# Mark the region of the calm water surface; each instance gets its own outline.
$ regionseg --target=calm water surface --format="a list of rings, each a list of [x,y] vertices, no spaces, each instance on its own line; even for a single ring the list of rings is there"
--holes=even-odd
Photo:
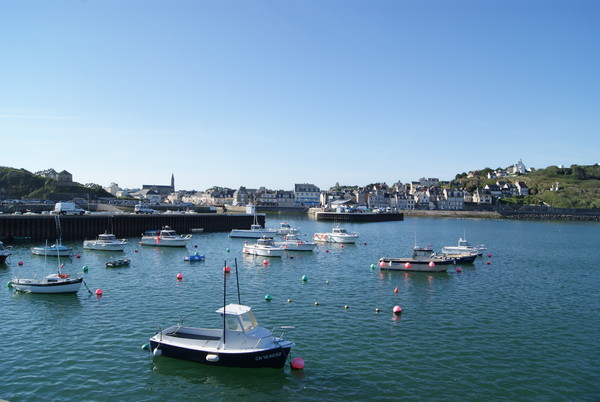
[[[266,266],[262,257],[243,256],[241,250],[244,239],[230,239],[227,233],[196,233],[187,249],[165,249],[137,246],[138,238],[132,238],[125,254],[82,250],[82,242],[72,243],[81,257],[65,261],[65,272],[76,273],[88,266],[84,278],[91,290],[104,289],[100,299],[82,287],[77,295],[34,295],[18,293],[6,287],[1,293],[0,399],[17,401],[38,400],[291,400],[600,400],[600,260],[598,253],[600,227],[597,223],[528,222],[472,219],[408,218],[403,222],[344,224],[347,229],[361,233],[357,245],[320,245],[314,253],[295,253],[284,259],[271,258]],[[216,368],[154,356],[140,348],[159,328],[182,320],[189,325],[208,327],[221,325],[216,310],[222,306],[222,270],[225,259],[231,265],[238,258],[242,303],[251,305],[260,324],[268,328],[278,325],[296,326],[287,336],[296,343],[291,356],[305,359],[304,371],[262,369],[258,370]],[[473,244],[485,243],[492,256],[480,258],[473,264],[438,274],[383,272],[371,267],[382,256],[408,256],[415,241],[438,248],[455,243],[464,233]],[[0,267],[0,277],[5,285],[14,275],[50,272],[57,262],[31,255],[28,244],[15,244],[10,264]],[[333,225],[297,215],[267,215],[267,226],[276,227],[284,220],[301,229],[301,236],[329,230]],[[105,269],[105,261],[127,254],[132,260],[130,267]],[[186,263],[182,257],[197,251],[206,255],[205,262]],[[403,308],[402,317],[394,317],[391,312],[396,304]],[[237,302],[234,287],[230,287],[230,302]],[[264,295],[270,294],[273,301],[265,302]]]

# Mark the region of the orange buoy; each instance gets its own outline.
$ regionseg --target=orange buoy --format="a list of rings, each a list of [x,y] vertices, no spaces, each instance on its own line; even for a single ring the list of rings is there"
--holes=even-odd
[[[397,285],[393,291],[394,293],[398,293],[399,290]]]

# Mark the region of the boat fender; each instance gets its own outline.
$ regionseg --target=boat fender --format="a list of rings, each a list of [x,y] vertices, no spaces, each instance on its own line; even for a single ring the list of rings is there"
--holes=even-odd
[[[210,362],[218,362],[219,360],[219,356],[216,354],[207,354],[206,356],[206,360]]]
[[[154,356],[158,356],[157,357],[162,355],[162,352],[158,347],[154,349],[153,354]]]

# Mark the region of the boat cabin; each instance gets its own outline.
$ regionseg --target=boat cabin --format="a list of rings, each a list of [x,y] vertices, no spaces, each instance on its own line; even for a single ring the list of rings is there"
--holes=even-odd
[[[274,247],[275,245],[273,238],[264,236],[263,237],[258,239],[257,241],[257,245],[262,246],[269,246]]]
[[[250,230],[259,231],[263,230],[262,229],[262,226],[258,224],[252,224]]]
[[[337,234],[348,234],[347,230],[343,228],[339,227],[335,227],[337,228],[333,228],[332,233]]]
[[[215,311],[221,315],[225,314],[226,331],[245,332],[250,331],[258,327],[258,324],[250,307],[248,306],[236,304],[230,304],[225,307]]]
[[[114,241],[116,240],[116,236],[113,234],[101,234],[98,236],[98,240],[103,241]]]

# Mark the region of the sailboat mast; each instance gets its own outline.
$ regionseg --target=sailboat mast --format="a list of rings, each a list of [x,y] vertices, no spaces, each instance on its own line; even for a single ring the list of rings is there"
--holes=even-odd
[[[239,283],[238,269],[237,262],[237,258],[235,258],[236,279],[238,298],[238,304],[241,304],[240,290]]]
[[[223,348],[225,348],[226,334],[226,283],[227,273],[225,268],[226,266],[226,261],[225,259],[223,272],[224,278],[224,289],[223,293],[224,297],[223,312]]]

